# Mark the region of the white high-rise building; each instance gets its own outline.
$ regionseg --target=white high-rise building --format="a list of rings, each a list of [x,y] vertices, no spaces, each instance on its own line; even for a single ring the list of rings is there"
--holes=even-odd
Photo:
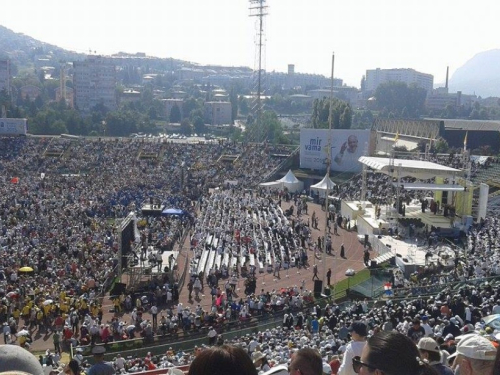
[[[11,90],[11,77],[10,60],[8,59],[0,59],[0,91],[1,91],[5,89],[8,95],[9,94],[10,96]]]
[[[102,104],[110,110],[115,110],[117,105],[116,94],[116,72],[115,65],[106,58],[101,56],[88,56],[86,60],[73,63],[74,69],[74,75],[73,79],[74,85],[74,97],[76,108],[84,113],[89,113],[97,104]]]
[[[204,102],[204,116],[206,124],[215,125],[227,125],[231,124],[232,108],[230,102]]]
[[[378,69],[367,70],[365,82],[366,91],[370,92],[374,92],[380,84],[390,82],[405,82],[407,85],[414,84],[418,87],[424,88],[429,94],[433,89],[433,75],[424,73],[418,72],[413,69],[384,69],[376,68]]]

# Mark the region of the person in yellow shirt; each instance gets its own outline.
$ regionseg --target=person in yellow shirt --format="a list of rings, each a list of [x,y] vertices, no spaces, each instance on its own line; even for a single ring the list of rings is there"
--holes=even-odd
[[[97,317],[99,310],[98,306],[95,304],[92,305],[91,314],[94,318]]]
[[[20,308],[16,306],[13,311],[12,314],[12,315],[15,320],[17,324],[19,324],[19,320],[21,313]]]
[[[120,313],[121,311],[121,306],[120,299],[118,298],[114,298],[113,300],[114,308],[114,312],[116,313]]]
[[[59,308],[62,314],[63,313],[67,313],[68,309],[68,306],[65,300],[63,300],[60,304]]]
[[[40,309],[38,309],[36,313],[36,319],[39,330],[43,327],[43,319],[44,315],[42,310]]]
[[[25,321],[29,320],[29,316],[31,307],[30,308],[29,304],[27,304],[23,306],[22,312],[22,316]]]
[[[51,309],[51,304],[46,304],[44,305],[43,306],[43,311],[45,316],[49,316]]]

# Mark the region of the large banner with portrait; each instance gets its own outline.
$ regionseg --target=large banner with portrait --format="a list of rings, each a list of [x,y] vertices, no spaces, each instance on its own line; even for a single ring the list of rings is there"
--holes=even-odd
[[[330,134],[329,129],[313,129],[307,128],[301,129],[300,138],[300,167],[309,169],[326,170],[326,161],[328,154],[328,147],[330,147],[332,160],[331,165],[331,170],[341,172],[361,172],[363,166],[358,162],[359,157],[369,155],[370,151],[370,140],[371,130],[333,129]]]

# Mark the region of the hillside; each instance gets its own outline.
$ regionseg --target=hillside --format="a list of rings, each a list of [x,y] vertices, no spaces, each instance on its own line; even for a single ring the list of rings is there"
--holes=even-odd
[[[459,90],[466,94],[475,94],[484,98],[492,96],[500,97],[500,48],[479,53],[469,60],[454,73],[449,82],[450,92],[455,92]]]
[[[16,33],[11,30],[0,25],[0,56],[9,58],[16,69],[21,69],[32,66],[35,56],[41,56],[46,55],[52,61],[71,61],[83,59],[85,55],[70,51],[65,50],[59,47],[42,42],[26,35],[20,33]]]

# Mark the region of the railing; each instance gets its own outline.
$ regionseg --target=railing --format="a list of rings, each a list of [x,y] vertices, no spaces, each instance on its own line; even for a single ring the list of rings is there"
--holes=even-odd
[[[183,332],[180,328],[178,333],[154,336],[150,339],[140,338],[111,342],[107,344],[96,344],[96,346],[104,346],[107,350],[106,359],[110,359],[118,353],[125,357],[129,355],[136,357],[144,355],[148,352],[155,354],[165,353],[168,348],[172,347],[176,352],[180,350],[191,350],[196,346],[208,344],[208,340],[207,335],[208,331],[207,327],[203,327],[198,331],[189,331]],[[248,334],[253,336],[260,332],[280,326],[282,326],[283,316],[288,310],[284,309],[271,314],[267,313],[243,321],[237,320],[233,320],[222,324],[218,329],[218,333],[223,335],[225,340]],[[302,309],[290,310],[294,313],[301,311],[305,312],[315,305],[319,305],[323,307],[327,304],[331,302],[332,297],[319,298],[312,302],[305,303]],[[90,355],[92,345],[76,347],[82,350],[84,356]],[[341,310],[345,309],[354,302],[349,301],[338,303],[338,305]],[[72,357],[76,348],[72,347],[70,349]]]
[[[473,278],[462,281],[456,281],[445,283],[433,283],[430,285],[416,285],[408,287],[398,288],[392,288],[392,296],[395,298],[402,298],[402,299],[420,296],[422,297],[427,296],[434,296],[438,293],[448,288],[454,289],[463,285],[478,285],[487,281],[500,280],[500,275],[486,278]],[[374,290],[373,294],[373,298],[380,298],[385,292],[384,288],[381,287]]]

